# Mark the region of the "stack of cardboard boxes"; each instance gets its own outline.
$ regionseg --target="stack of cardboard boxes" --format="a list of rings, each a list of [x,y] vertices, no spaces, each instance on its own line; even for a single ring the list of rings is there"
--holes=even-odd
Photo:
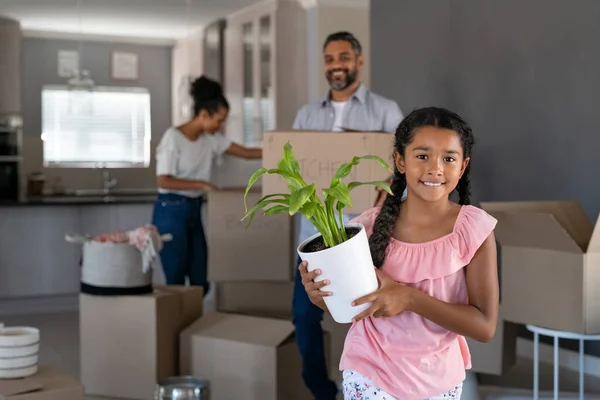
[[[85,294],[80,294],[80,345],[81,379],[87,394],[100,396],[143,400],[153,398],[157,381],[179,374],[179,334],[188,326],[203,315],[203,289],[200,287],[170,286],[155,286],[154,293],[145,295],[119,296],[96,296]]]

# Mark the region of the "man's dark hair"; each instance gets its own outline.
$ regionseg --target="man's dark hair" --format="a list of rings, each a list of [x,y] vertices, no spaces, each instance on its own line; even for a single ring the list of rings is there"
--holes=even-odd
[[[360,43],[356,37],[352,33],[345,31],[340,31],[331,34],[327,37],[323,46],[323,51],[330,42],[337,41],[345,41],[350,43],[357,56],[360,56],[362,53],[362,47]]]

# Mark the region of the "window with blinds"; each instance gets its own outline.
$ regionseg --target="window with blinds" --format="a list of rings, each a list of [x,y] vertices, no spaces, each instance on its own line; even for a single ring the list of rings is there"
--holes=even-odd
[[[150,110],[150,95],[147,89],[115,87],[96,87],[90,92],[70,91],[67,87],[45,86],[42,91],[42,132],[44,165],[52,167],[148,167],[150,162],[150,145],[151,133]]]

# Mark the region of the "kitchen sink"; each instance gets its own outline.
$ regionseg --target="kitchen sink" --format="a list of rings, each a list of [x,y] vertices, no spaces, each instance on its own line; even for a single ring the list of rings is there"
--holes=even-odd
[[[150,202],[154,200],[155,196],[149,194],[127,195],[105,195],[101,196],[88,194],[89,195],[74,195],[52,196],[45,196],[41,202],[49,204],[68,204],[73,203],[77,204],[96,203],[120,203],[143,202]]]
[[[108,193],[101,189],[79,189],[74,191],[75,196],[119,196],[117,197],[126,196],[140,196],[157,195],[157,188],[111,188]]]

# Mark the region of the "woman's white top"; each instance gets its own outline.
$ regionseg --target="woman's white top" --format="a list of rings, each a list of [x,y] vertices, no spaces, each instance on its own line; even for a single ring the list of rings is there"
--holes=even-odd
[[[156,150],[156,168],[157,176],[168,175],[178,179],[210,181],[211,177],[213,161],[216,157],[223,155],[233,142],[222,134],[203,134],[194,141],[190,141],[178,128],[172,127],[167,130],[161,139]],[[177,190],[158,188],[159,193],[174,193],[194,198],[204,194],[204,190]]]

